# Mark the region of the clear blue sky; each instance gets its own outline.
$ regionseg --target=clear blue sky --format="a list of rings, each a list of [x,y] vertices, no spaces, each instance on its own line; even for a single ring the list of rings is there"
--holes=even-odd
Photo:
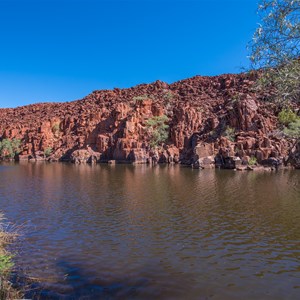
[[[149,83],[159,79],[169,83],[197,75],[214,75],[240,72],[241,67],[248,64],[246,45],[250,40],[258,22],[256,12],[257,0],[111,0],[18,0],[0,0],[0,107],[13,107],[38,102],[78,100],[96,89],[110,89],[116,87],[130,87],[140,83]]]

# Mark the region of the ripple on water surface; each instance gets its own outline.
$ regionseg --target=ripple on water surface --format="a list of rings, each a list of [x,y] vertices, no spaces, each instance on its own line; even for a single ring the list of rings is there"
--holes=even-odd
[[[153,168],[144,166],[80,166],[65,164],[13,164],[0,166],[0,204],[8,219],[18,224],[26,224],[22,245],[17,261],[27,275],[40,279],[36,286],[40,291],[42,299],[251,299],[299,299],[300,293],[300,172],[295,171],[272,173],[242,173],[229,171],[209,170],[200,171],[176,166],[158,166]]]

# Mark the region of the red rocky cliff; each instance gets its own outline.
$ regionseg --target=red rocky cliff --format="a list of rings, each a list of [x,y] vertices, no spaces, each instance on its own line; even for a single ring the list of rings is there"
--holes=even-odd
[[[257,95],[252,89],[256,74],[241,74],[239,75],[224,75],[213,77],[196,77],[169,84],[158,81],[152,84],[143,84],[132,88],[95,91],[81,100],[65,103],[44,103],[9,109],[0,109],[0,138],[16,138],[22,140],[20,159],[42,159],[45,151],[51,149],[49,160],[65,160],[77,162],[93,162],[113,160],[124,162],[144,163],[153,161],[164,162],[178,162],[200,166],[210,166],[217,165],[233,168],[248,161],[250,157],[255,157],[259,163],[279,163],[288,157],[292,143],[282,137],[279,130],[276,107],[263,100],[267,95]],[[151,149],[147,121],[155,116],[168,116],[169,136],[165,144],[156,149]]]

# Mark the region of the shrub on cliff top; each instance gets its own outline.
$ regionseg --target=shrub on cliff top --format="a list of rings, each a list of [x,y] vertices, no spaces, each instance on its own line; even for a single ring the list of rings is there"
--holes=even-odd
[[[153,99],[153,96],[152,95],[148,96],[150,95],[140,95],[142,96],[137,96],[133,97],[133,100],[135,103],[149,99]]]

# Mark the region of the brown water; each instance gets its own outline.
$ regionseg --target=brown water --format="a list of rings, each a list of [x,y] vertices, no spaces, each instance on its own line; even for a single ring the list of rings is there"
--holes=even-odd
[[[0,208],[11,222],[23,225],[24,234],[16,261],[26,274],[40,279],[36,285],[40,299],[300,299],[300,171],[283,171],[276,173],[239,172],[220,170],[194,170],[177,166],[159,166],[153,167],[120,165],[114,166],[102,165],[90,166],[63,164],[42,164],[16,164],[0,166]]]

